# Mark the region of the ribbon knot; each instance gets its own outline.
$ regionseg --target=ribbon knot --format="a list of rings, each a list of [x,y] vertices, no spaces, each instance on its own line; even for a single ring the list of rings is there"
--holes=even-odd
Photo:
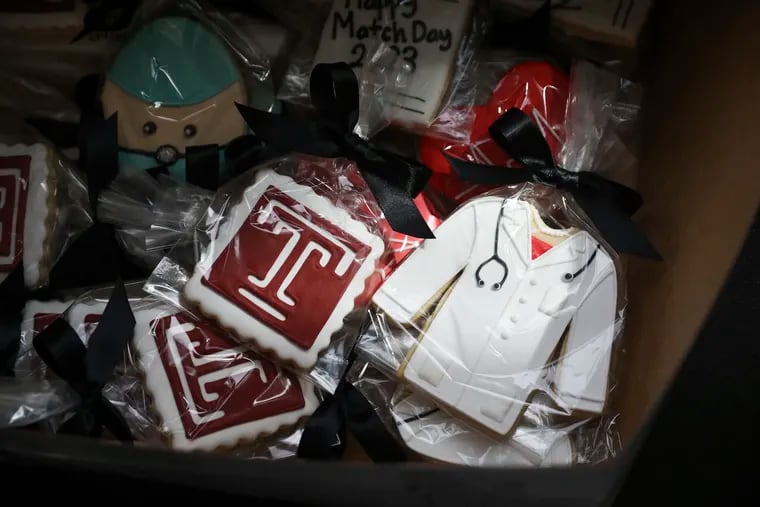
[[[445,155],[455,173],[463,180],[485,185],[511,185],[529,182],[550,186],[570,193],[581,208],[606,240],[616,251],[661,260],[661,256],[635,224],[631,217],[642,206],[643,200],[639,192],[589,171],[572,172],[558,166],[554,161],[548,144],[539,128],[526,113],[517,108],[510,108],[489,127],[489,135],[506,153],[522,164],[523,168],[508,168],[475,163]]]
[[[359,85],[355,74],[347,63],[317,64],[312,72],[310,80],[310,94],[317,116],[317,120],[307,120],[271,114],[238,104],[238,109],[253,133],[265,143],[268,152],[272,157],[297,152],[327,158],[344,158],[354,161],[390,225],[395,231],[411,236],[422,238],[433,238],[433,234],[413,201],[426,184],[431,174],[430,170],[417,162],[376,147],[370,142],[353,132],[359,118]]]
[[[33,344],[39,356],[53,372],[65,381],[80,396],[80,403],[75,413],[61,428],[60,432],[95,437],[99,437],[104,427],[120,440],[131,443],[132,437],[129,427],[121,414],[102,396],[102,389],[111,378],[113,370],[123,357],[123,351],[133,334],[135,322],[123,284],[119,283],[115,287],[97,326],[89,338],[87,346],[83,344],[78,334],[65,319],[59,318],[34,338]]]

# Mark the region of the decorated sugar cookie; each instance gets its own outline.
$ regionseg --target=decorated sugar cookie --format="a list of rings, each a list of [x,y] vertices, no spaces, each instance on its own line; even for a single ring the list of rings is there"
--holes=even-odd
[[[138,351],[147,389],[173,448],[184,450],[211,450],[233,447],[240,443],[249,442],[296,423],[316,409],[318,402],[312,385],[234,342],[219,331],[197,321],[182,313],[164,313],[158,316],[154,310],[136,311],[135,345]]]
[[[36,288],[45,283],[54,258],[52,233],[55,221],[55,205],[54,196],[55,180],[50,159],[51,154],[46,146],[40,143],[31,145],[18,144],[8,145],[0,143],[0,284],[16,269],[23,269],[24,284],[29,288]]]
[[[235,107],[235,103],[248,104],[246,88],[233,56],[223,40],[198,21],[182,17],[163,17],[149,22],[133,35],[119,53],[107,74],[102,93],[102,100],[105,117],[118,113],[118,135],[120,171],[131,171],[165,167],[173,178],[184,182],[188,146],[219,145],[220,168],[224,163],[223,149],[231,140],[246,133],[246,127]]]
[[[465,32],[471,25],[471,16],[474,4],[474,0],[419,0],[372,2],[361,0],[334,0],[332,9],[324,27],[314,63],[347,62],[359,71],[369,63],[374,47],[380,40],[390,46],[401,58],[408,77],[408,84],[401,93],[396,94],[387,101],[392,120],[399,123],[414,125],[429,125],[437,116],[450,85]]]
[[[532,203],[513,197],[478,197],[460,208],[436,229],[436,237],[415,250],[378,290],[373,300],[386,316],[402,324],[412,324],[433,303],[437,308],[423,325],[424,330],[399,369],[399,376],[407,383],[496,435],[508,435],[526,407],[526,401],[536,390],[553,390],[557,402],[567,411],[601,413],[606,403],[611,352],[616,330],[618,291],[615,263],[603,246],[588,231],[576,228],[559,229],[548,226]],[[552,365],[552,356],[562,347],[557,363]]]
[[[213,319],[240,339],[303,369],[309,369],[316,363],[319,353],[329,345],[333,334],[342,329],[344,319],[355,307],[355,301],[365,290],[365,285],[375,272],[377,262],[385,248],[383,240],[358,221],[307,186],[269,170],[260,170],[254,184],[246,189],[240,202],[232,206],[221,225],[211,233],[213,239],[197,265],[183,292],[184,297],[205,315]]]
[[[432,187],[461,204],[491,188],[463,182],[453,174],[444,153],[456,158],[484,164],[516,167],[520,164],[510,158],[489,134],[489,127],[509,108],[518,108],[530,116],[542,132],[555,159],[560,151],[565,139],[565,118],[569,87],[569,80],[565,72],[551,63],[540,61],[528,61],[515,66],[503,75],[486,102],[473,108],[473,122],[468,142],[450,143],[433,134],[422,136],[419,147],[420,161],[434,171],[430,183]]]

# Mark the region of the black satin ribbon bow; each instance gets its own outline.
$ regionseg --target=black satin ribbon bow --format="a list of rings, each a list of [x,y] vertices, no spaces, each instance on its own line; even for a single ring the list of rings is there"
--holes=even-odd
[[[549,147],[539,128],[535,125],[529,116],[519,109],[511,108],[491,125],[489,133],[495,142],[511,157],[523,164],[523,168],[509,168],[480,164],[446,156],[454,172],[463,180],[483,185],[508,185],[530,182],[551,186],[569,192],[611,246],[620,253],[626,253],[661,260],[661,256],[630,218],[640,207],[643,201],[639,193],[630,188],[587,171],[573,172],[563,169],[555,164]]]
[[[76,42],[82,39],[91,33],[120,31],[128,27],[135,13],[142,0],[85,0],[89,5],[83,20],[83,28],[74,38],[71,42]]]
[[[318,460],[340,460],[345,452],[347,432],[352,433],[369,457],[376,462],[395,462],[406,461],[406,455],[401,446],[386,429],[373,407],[355,387],[349,383],[341,381],[334,395],[328,395],[320,406],[309,419],[304,429],[298,449],[297,455],[302,458]]]
[[[416,162],[376,147],[352,132],[359,118],[359,87],[356,75],[347,63],[317,64],[311,73],[310,84],[311,99],[320,119],[315,121],[275,115],[238,104],[239,111],[254,134],[264,142],[271,157],[296,152],[327,158],[341,157],[354,161],[376,199],[391,227],[398,232],[420,238],[433,238],[433,234],[413,201],[426,184],[431,174],[430,170]]]
[[[133,440],[129,427],[119,412],[103,396],[101,391],[110,378],[115,367],[122,359],[124,350],[134,331],[135,321],[123,284],[117,284],[96,328],[89,338],[87,346],[83,345],[78,334],[63,318],[59,318],[34,338],[33,343],[38,354],[53,372],[68,383],[79,394],[81,402],[74,416],[63,425],[60,432],[95,437],[101,436],[104,427],[119,440],[129,442]]]

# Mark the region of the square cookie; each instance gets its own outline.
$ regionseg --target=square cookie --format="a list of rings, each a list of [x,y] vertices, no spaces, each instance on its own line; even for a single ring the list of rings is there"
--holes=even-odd
[[[434,121],[448,92],[456,67],[461,43],[464,35],[471,25],[471,18],[474,0],[422,0],[398,1],[334,0],[332,9],[324,27],[314,63],[347,62],[360,73],[362,68],[369,63],[377,44],[382,41],[398,54],[408,75],[407,84],[401,91],[391,95],[385,103],[390,109],[389,116],[395,123],[427,126]]]
[[[211,241],[183,291],[185,299],[240,339],[305,370],[314,366],[321,351],[329,345],[333,334],[342,328],[344,319],[355,307],[355,300],[362,295],[385,248],[383,240],[358,221],[307,186],[296,183],[293,179],[270,170],[258,172],[256,183],[246,189],[240,202],[231,207],[225,221],[210,233]]]
[[[311,414],[319,404],[312,385],[236,343],[221,331],[199,322],[184,313],[157,313],[155,309],[135,312],[137,322],[134,343],[139,354],[139,364],[155,409],[161,418],[163,429],[169,435],[172,447],[181,450],[213,450],[221,448],[230,448],[295,424],[302,418]]]
[[[52,230],[55,222],[54,181],[49,165],[50,154],[47,147],[42,144],[25,145],[21,144],[10,145],[0,144],[0,284],[16,269],[22,266],[25,286],[35,288],[45,283],[52,259]]]

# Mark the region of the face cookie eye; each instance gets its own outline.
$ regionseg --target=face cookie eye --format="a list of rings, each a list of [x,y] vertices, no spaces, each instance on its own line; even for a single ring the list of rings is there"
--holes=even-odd
[[[191,138],[195,136],[197,132],[197,128],[193,125],[191,124],[184,127],[184,134],[186,138]]]
[[[157,127],[155,123],[151,121],[147,121],[143,126],[142,129],[144,134],[148,135],[152,135],[153,134],[157,131]]]

